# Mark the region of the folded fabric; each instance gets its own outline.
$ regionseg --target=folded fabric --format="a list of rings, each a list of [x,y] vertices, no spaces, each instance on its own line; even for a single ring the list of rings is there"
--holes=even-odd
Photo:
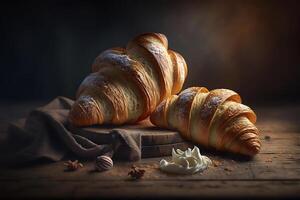
[[[36,160],[40,158],[46,158],[54,161],[58,161],[68,154],[71,153],[80,158],[93,159],[100,155],[107,154],[113,155],[119,159],[131,161],[139,160],[141,157],[141,136],[139,133],[133,134],[127,134],[125,130],[119,129],[115,129],[110,132],[110,139],[108,143],[103,144],[103,141],[91,140],[86,137],[74,134],[67,129],[68,125],[67,117],[73,101],[64,97],[57,97],[47,105],[33,110],[26,119],[20,119],[13,123],[11,123],[7,130],[7,136],[1,144],[0,162],[10,164],[17,164]]]

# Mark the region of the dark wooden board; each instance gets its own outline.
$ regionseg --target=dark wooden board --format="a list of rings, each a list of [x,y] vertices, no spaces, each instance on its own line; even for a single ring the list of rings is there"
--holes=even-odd
[[[93,141],[97,141],[97,143],[110,143],[111,141],[110,132],[115,129],[124,130],[129,134],[137,133],[141,133],[142,158],[165,156],[171,155],[172,148],[179,148],[183,150],[187,149],[188,147],[192,147],[193,145],[183,140],[178,132],[169,130],[163,129],[158,128],[151,124],[151,122],[147,119],[137,124],[131,125],[126,125],[118,126],[108,125],[85,127],[81,127],[69,126],[68,129],[74,133],[88,138]]]
[[[141,133],[142,145],[144,146],[159,145],[179,143],[184,142],[180,135],[177,131],[162,129],[158,128],[151,124],[150,120],[144,120],[137,124],[117,126],[113,125],[107,125],[84,127],[78,127],[70,126],[68,127],[72,132],[82,136],[87,137],[93,140],[102,141],[106,143],[110,142],[110,137],[108,136],[111,131],[115,129],[120,129],[125,130],[128,134],[135,133]]]
[[[185,142],[181,142],[183,143],[178,143],[161,145],[143,146],[142,147],[142,158],[160,157],[163,156],[170,156],[173,148],[176,149],[186,150],[193,147],[193,144]]]

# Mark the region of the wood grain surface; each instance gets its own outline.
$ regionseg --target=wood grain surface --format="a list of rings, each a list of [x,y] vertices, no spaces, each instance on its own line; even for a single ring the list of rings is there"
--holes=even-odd
[[[202,153],[210,157],[214,164],[202,173],[187,176],[164,174],[158,168],[158,164],[161,158],[147,158],[134,163],[124,162],[115,162],[112,170],[100,173],[94,171],[94,162],[87,162],[83,161],[84,167],[78,171],[72,172],[66,171],[63,162],[51,163],[43,163],[15,168],[3,168],[0,172],[0,179],[1,197],[32,198],[121,198],[155,198],[169,197],[180,198],[190,198],[211,197],[222,198],[245,197],[249,198],[260,197],[293,198],[300,198],[300,123],[299,119],[300,106],[296,105],[279,106],[259,107],[255,109],[258,116],[258,126],[261,132],[262,150],[257,156],[251,159],[225,153],[212,151],[200,147]],[[127,174],[133,165],[146,171],[144,177],[137,181],[132,181]],[[0,127],[3,134],[5,129],[5,114],[1,113]],[[24,113],[29,108],[25,106],[20,112]],[[22,105],[15,105],[20,109]]]

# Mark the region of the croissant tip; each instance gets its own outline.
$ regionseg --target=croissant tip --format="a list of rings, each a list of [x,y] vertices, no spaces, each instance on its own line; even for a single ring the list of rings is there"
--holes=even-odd
[[[166,101],[164,101],[160,103],[152,113],[151,112],[150,119],[151,123],[159,127],[166,128],[167,128],[167,125],[165,119],[165,114],[164,110],[165,112]]]
[[[157,125],[159,120],[158,121],[159,115],[158,117],[159,113],[154,111],[150,116],[149,118],[151,123],[155,125]]]
[[[100,123],[98,121],[97,112],[97,108],[92,104],[80,101],[76,101],[73,105],[69,113],[69,115],[68,119],[71,124],[77,126],[87,126],[96,124]]]
[[[249,145],[245,146],[244,151],[240,152],[244,154],[252,157],[259,153],[261,148],[259,143],[250,143]]]

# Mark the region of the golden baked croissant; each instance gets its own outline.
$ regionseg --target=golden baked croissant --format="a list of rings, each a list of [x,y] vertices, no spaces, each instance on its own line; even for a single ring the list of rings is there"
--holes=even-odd
[[[178,95],[173,95],[162,102],[159,105],[151,115],[150,119],[153,124],[160,127],[178,130],[184,138],[198,144],[217,149],[246,155],[253,156],[259,152],[260,148],[260,141],[258,137],[258,130],[254,124],[256,121],[256,115],[250,108],[242,104],[240,96],[233,91],[226,89],[217,89],[210,91],[203,87],[192,87],[183,91]]]
[[[115,48],[109,49],[101,53],[95,60],[92,66],[92,73],[86,77],[80,86],[77,92],[77,99],[70,111],[69,116],[69,120],[73,125],[82,126],[107,123],[114,124],[132,123],[144,119],[149,116],[159,103],[167,97],[180,91],[187,75],[187,68],[185,60],[180,54],[168,49],[168,43],[167,39],[163,34],[153,33],[146,33],[136,37],[127,44],[126,48]]]

